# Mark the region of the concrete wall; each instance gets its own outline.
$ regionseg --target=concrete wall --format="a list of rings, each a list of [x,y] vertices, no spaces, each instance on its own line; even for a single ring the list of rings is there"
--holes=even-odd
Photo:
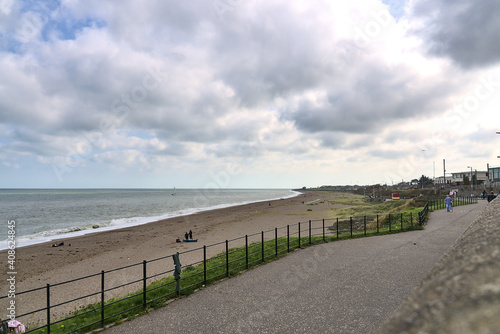
[[[416,288],[409,297],[390,317],[380,328],[377,333],[383,334],[392,333],[404,334],[415,333],[423,334],[428,333],[479,333],[483,334],[500,333],[500,197],[496,197],[485,209],[439,261],[430,273]]]

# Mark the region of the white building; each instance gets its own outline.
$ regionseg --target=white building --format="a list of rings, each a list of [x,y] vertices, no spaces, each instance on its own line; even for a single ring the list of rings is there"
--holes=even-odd
[[[486,171],[482,171],[472,170],[473,171],[469,170],[470,171],[465,171],[461,172],[451,173],[452,175],[452,184],[457,185],[463,185],[465,176],[469,181],[469,184],[471,184],[471,180],[473,180],[475,185],[476,184],[487,183],[488,177],[488,172]]]

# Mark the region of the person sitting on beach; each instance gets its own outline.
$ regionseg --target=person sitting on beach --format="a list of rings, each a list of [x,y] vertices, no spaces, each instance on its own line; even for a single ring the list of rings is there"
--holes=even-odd
[[[176,240],[177,243],[180,243],[181,241],[182,240],[178,237]]]
[[[488,203],[492,201],[492,200],[496,198],[496,196],[493,191],[491,191],[487,198]]]

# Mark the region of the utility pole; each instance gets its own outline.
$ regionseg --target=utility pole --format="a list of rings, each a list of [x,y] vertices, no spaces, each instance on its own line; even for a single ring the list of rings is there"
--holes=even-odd
[[[497,131],[496,134],[500,134],[500,131]],[[497,156],[497,158],[500,158],[500,156]]]
[[[489,169],[489,163],[487,163],[487,184],[488,188],[490,186],[490,182]]]
[[[445,159],[443,159],[443,189],[445,189],[446,179],[446,175],[445,177],[446,173],[445,164]]]
[[[470,183],[472,192],[472,194],[474,190],[473,183],[473,170],[472,166],[468,166],[467,168],[470,168]]]
[[[435,175],[435,161],[433,161],[433,184],[434,194],[436,194],[436,190],[435,183],[436,182]]]

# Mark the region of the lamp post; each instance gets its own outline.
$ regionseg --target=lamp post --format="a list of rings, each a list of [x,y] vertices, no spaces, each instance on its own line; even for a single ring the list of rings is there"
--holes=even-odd
[[[469,166],[466,168],[470,168],[471,172],[470,173],[470,181],[472,193],[474,191],[473,184],[472,179],[473,181],[472,176],[473,176],[472,172],[473,174],[472,168],[473,167]]]

